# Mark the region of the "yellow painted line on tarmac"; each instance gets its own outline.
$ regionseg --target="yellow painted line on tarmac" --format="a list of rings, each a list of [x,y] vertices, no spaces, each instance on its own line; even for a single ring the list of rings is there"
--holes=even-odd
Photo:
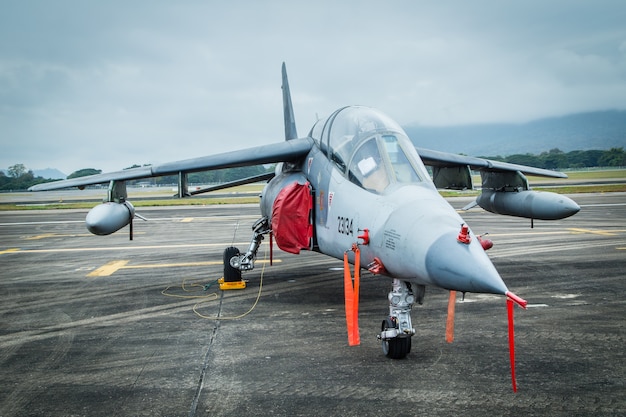
[[[210,266],[221,265],[224,263],[221,261],[198,261],[196,262],[173,263],[161,264],[148,264],[132,265],[124,266],[119,269],[140,269],[163,268],[178,267],[201,266]],[[269,260],[257,260],[254,264],[265,263],[269,264]],[[283,262],[280,260],[274,259],[273,262],[278,263]]]
[[[86,236],[90,236],[92,235],[86,233],[84,234],[64,234],[50,233],[46,233],[44,234],[26,237],[25,240],[38,240],[50,238],[61,237],[75,237]]]
[[[538,235],[552,235],[575,234],[594,234],[606,236],[616,236],[617,234],[626,232],[626,229],[610,230],[612,231],[595,229],[597,230],[575,228],[566,228],[568,229],[553,231],[540,231],[533,229],[508,233],[489,233],[489,236],[508,236],[531,235],[535,236]]]
[[[191,217],[187,217],[189,218],[184,218],[179,221],[182,223],[186,223],[191,222],[195,219]]]
[[[25,240],[36,240],[54,237],[58,235],[55,234],[53,233],[45,233],[47,234],[43,234],[35,236],[26,237]]]
[[[125,266],[119,269],[138,269],[159,268],[182,267],[187,266],[201,266],[220,265],[224,262],[220,261],[199,261],[197,262],[178,263],[156,264],[149,264],[131,265]]]
[[[115,260],[109,262],[102,266],[94,270],[87,275],[87,277],[103,277],[110,276],[116,272],[123,269],[148,269],[161,268],[184,267],[211,266],[222,265],[223,261],[203,261],[193,262],[157,264],[150,264],[128,265],[129,260]],[[265,263],[269,264],[269,260],[258,260],[254,263]],[[279,259],[274,259],[273,263],[279,263],[283,261]]]
[[[493,232],[495,233],[488,232],[488,236],[492,237],[496,236],[500,237],[509,236],[532,235],[534,236],[541,235],[563,235],[567,234],[568,235],[573,232],[567,230],[553,231],[538,231],[535,229],[529,229],[527,230],[519,231],[508,233],[501,233]]]
[[[571,228],[567,229],[577,234],[595,234],[605,236],[616,236],[616,233],[608,231],[602,230],[580,229],[582,228]]]
[[[18,248],[11,248],[4,250],[0,251],[0,255],[5,254],[18,252],[21,250]]]
[[[130,260],[118,260],[116,261],[112,261],[96,269],[87,275],[87,277],[100,277],[109,276],[125,266]]]
[[[73,252],[108,251],[131,250],[160,249],[183,248],[210,247],[223,247],[225,243],[208,243],[204,244],[181,244],[161,245],[139,246],[123,246],[101,247],[64,248],[34,249],[17,249],[13,252],[26,253],[50,253]],[[232,244],[241,246],[250,244],[249,242],[237,242]]]

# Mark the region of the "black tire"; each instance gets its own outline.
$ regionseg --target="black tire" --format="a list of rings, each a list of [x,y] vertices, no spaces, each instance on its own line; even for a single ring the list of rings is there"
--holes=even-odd
[[[393,329],[396,328],[395,323],[388,317],[382,321],[381,328],[381,332],[383,332],[389,329]],[[381,343],[383,353],[387,356],[389,356],[389,340],[382,340]]]
[[[224,282],[234,282],[242,280],[241,271],[231,266],[230,262],[231,258],[240,254],[239,248],[234,247],[229,247],[224,250],[223,258],[224,272]]]
[[[391,339],[381,341],[383,353],[388,357],[392,359],[404,359],[411,350],[411,337],[407,335],[401,335]],[[381,331],[397,328],[396,322],[389,317],[382,321]]]

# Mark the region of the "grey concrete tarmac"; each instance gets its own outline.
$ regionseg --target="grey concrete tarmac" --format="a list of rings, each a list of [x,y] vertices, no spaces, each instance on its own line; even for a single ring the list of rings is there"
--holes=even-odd
[[[259,214],[256,206],[183,207],[139,210],[150,222],[136,222],[134,241],[128,241],[127,228],[109,237],[91,236],[83,226],[85,211],[0,212],[0,416],[289,416],[450,415],[481,416],[490,415],[611,416],[626,415],[625,375],[626,294],[626,193],[571,196],[583,209],[572,218],[551,222],[537,221],[533,230],[528,221],[474,210],[462,214],[476,233],[488,232],[495,245],[489,254],[510,289],[530,302],[528,310],[515,309],[518,393],[512,393],[509,369],[506,304],[502,297],[468,294],[457,302],[455,342],[444,342],[448,292],[428,287],[424,305],[415,306],[412,351],[404,361],[384,358],[376,334],[388,310],[389,279],[365,273],[361,279],[360,346],[348,347],[343,306],[342,262],[316,253],[288,254],[275,250],[275,265],[248,272],[249,286],[246,290],[221,292],[213,285],[203,288],[221,276],[222,250],[233,243],[243,249],[250,240],[250,227]],[[464,207],[467,199],[450,199],[453,207]]]

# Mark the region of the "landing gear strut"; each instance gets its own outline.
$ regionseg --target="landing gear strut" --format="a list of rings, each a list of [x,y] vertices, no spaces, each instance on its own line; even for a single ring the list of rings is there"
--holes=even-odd
[[[388,297],[390,304],[390,315],[382,323],[381,328],[381,332],[378,337],[382,344],[383,353],[388,357],[395,359],[402,359],[411,351],[411,338],[415,334],[415,330],[412,326],[410,314],[412,306],[416,300],[412,290],[410,282],[394,279],[392,289],[389,293]]]
[[[268,217],[264,217],[256,221],[253,227],[253,237],[246,253],[240,253],[238,249],[234,247],[227,248],[224,252],[224,279],[226,282],[233,281],[241,281],[241,271],[248,271],[253,269],[257,253],[265,234],[270,232]]]

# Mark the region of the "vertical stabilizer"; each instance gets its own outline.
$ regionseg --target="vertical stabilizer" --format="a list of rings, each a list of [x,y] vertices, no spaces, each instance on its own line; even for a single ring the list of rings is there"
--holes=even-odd
[[[282,68],[282,82],[283,104],[284,116],[285,136],[285,140],[289,140],[298,138],[296,127],[295,120],[291,98],[286,69],[285,63],[283,61]]]

